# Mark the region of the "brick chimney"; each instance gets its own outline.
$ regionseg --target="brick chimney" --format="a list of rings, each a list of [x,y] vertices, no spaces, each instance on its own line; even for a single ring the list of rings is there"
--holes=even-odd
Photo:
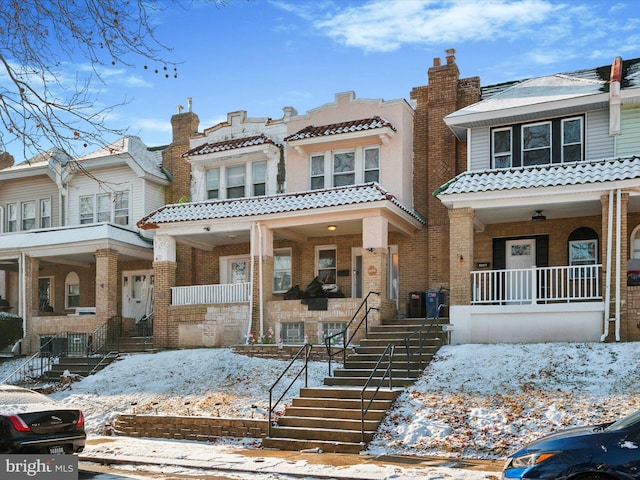
[[[3,152],[0,156],[0,170],[2,170],[13,166],[14,164],[14,157],[10,154],[7,152]]]

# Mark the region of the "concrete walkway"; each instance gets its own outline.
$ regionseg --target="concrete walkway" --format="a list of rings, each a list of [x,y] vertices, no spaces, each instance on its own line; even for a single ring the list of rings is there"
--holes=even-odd
[[[172,470],[196,469],[210,472],[279,474],[294,477],[334,478],[342,480],[384,479],[389,477],[389,471],[412,471],[427,468],[440,468],[459,469],[467,471],[493,473],[497,476],[481,478],[497,478],[504,462],[497,460],[470,460],[409,456],[317,453],[271,450],[194,442],[124,437],[96,437],[88,440],[86,450],[79,455],[80,462],[107,465],[131,465],[150,468],[159,468],[168,473]]]

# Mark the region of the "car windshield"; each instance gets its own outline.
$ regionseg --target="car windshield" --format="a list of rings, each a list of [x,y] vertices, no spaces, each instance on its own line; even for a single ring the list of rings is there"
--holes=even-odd
[[[605,431],[616,431],[626,429],[640,423],[640,411],[638,411],[621,419],[606,427]]]

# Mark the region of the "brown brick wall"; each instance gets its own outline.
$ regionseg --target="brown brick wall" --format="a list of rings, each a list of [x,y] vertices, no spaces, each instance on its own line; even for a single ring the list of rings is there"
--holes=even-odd
[[[232,418],[221,418],[194,416],[173,416],[151,415],[120,414],[112,426],[107,426],[105,433],[111,432],[121,436],[142,437],[197,441],[208,442],[218,437],[262,438],[267,436],[268,421],[264,419]]]

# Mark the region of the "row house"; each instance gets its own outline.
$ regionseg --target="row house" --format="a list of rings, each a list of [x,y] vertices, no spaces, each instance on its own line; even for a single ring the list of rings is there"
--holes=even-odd
[[[434,192],[450,214],[449,277],[451,293],[450,321],[454,326],[452,341],[462,343],[532,341],[624,341],[640,339],[640,288],[638,280],[640,247],[640,59],[626,60],[617,57],[610,66],[540,77],[482,88],[479,100],[444,116],[444,122],[466,150],[466,169],[446,181]]]
[[[396,315],[401,307],[399,245],[408,243],[424,228],[424,219],[413,207],[413,108],[406,100],[357,99],[352,91],[335,95],[335,101],[301,114],[287,106],[281,119],[251,118],[243,111],[229,113],[226,121],[197,133],[198,120],[194,112],[179,113],[172,118],[174,140],[165,153],[165,165],[175,178],[171,195],[174,201],[142,218],[137,226],[154,233],[154,264],[155,284],[154,343],[170,347],[227,345],[252,341],[292,343],[317,342],[341,329],[354,315],[369,292],[375,292],[376,318]],[[310,299],[284,299],[292,286],[304,291],[315,280],[322,284],[322,293]]]
[[[152,240],[136,227],[136,221],[147,213],[163,205],[165,190],[170,182],[166,172],[161,167],[161,149],[150,149],[137,137],[130,136],[122,138],[110,145],[77,159],[72,159],[55,149],[17,164],[5,154],[0,170],[0,292],[6,312],[19,315],[24,321],[25,337],[21,346],[23,353],[35,352],[48,338],[69,331],[68,345],[56,348],[84,353],[91,334],[114,317],[129,319],[133,324],[152,312],[153,272],[152,266],[153,250]]]

